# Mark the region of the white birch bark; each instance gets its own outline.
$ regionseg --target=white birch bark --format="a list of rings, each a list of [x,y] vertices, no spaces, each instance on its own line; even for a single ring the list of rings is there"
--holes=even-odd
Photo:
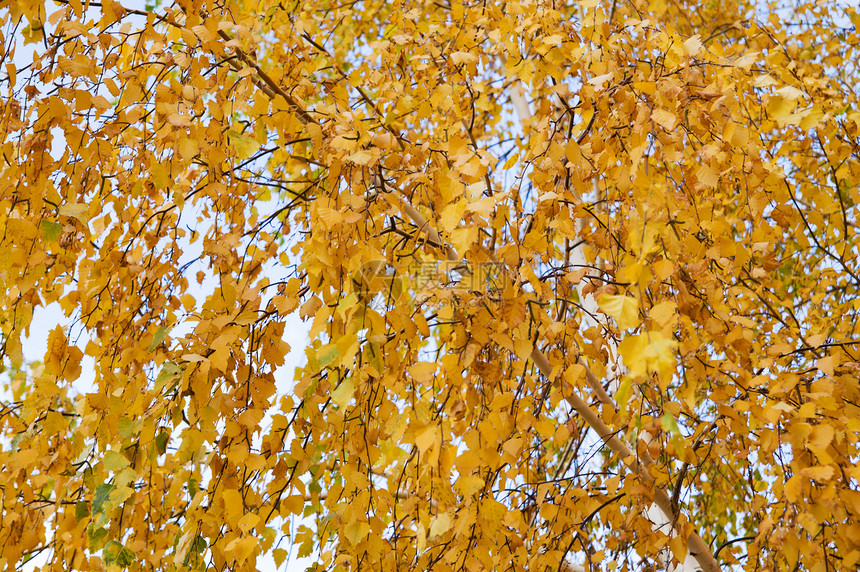
[[[584,330],[592,327],[603,328],[608,325],[604,314],[599,313],[599,305],[591,292],[585,293],[586,280],[582,280],[576,287],[583,310],[579,326]],[[614,402],[610,399],[617,391],[624,367],[618,354],[616,340],[610,337],[607,342],[610,357],[607,369],[616,373],[609,383],[608,396],[594,384],[599,385],[599,380],[590,380],[592,386],[605,404],[614,407]],[[672,566],[672,552],[666,547],[659,555],[662,566],[671,572],[695,572],[703,570],[689,549],[683,562],[676,566]],[[533,118],[521,84],[517,79],[511,83],[510,96],[519,119],[523,126]],[[678,533],[673,529],[672,520],[655,502],[644,512],[647,519],[651,521],[653,530],[659,530],[668,535],[674,536]],[[573,267],[585,267],[591,263],[585,258],[584,243],[571,251],[570,262]],[[597,178],[594,178],[592,191],[582,198],[585,202],[597,203],[600,197],[600,190]],[[639,436],[646,446],[651,439],[648,433],[642,432]],[[635,443],[630,443],[631,449],[638,450]],[[578,231],[582,231],[582,223],[578,222]],[[635,387],[634,392],[639,393]]]

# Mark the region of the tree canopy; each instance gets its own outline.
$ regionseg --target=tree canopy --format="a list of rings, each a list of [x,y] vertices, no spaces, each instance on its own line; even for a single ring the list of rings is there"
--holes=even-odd
[[[181,0],[134,5],[114,0],[0,0],[0,150],[0,343],[3,399],[0,405],[0,568],[18,570],[30,560],[47,570],[254,570],[267,557],[282,567],[293,546],[319,570],[649,570],[684,565],[684,570],[854,570],[860,562],[860,275],[858,213],[860,201],[860,12],[853,1],[525,0]],[[57,316],[42,361],[24,360],[34,316]],[[285,372],[296,315],[311,331],[301,368]]]

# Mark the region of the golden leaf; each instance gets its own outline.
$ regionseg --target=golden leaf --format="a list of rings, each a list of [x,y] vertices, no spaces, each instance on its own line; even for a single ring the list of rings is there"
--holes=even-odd
[[[431,520],[428,537],[432,539],[444,534],[451,528],[451,520],[450,515],[446,512],[434,516]]]
[[[656,109],[651,114],[652,120],[659,125],[670,131],[674,129],[678,121],[677,115],[665,109]]]
[[[636,327],[639,323],[639,312],[638,303],[635,298],[624,295],[607,295],[605,294],[600,296],[598,300],[601,310],[615,319],[619,327],[623,329]]]
[[[123,567],[251,569],[259,562],[287,563],[286,540],[320,569],[558,570],[584,563],[577,537],[589,536],[595,568],[635,562],[715,570],[740,558],[748,568],[855,570],[858,528],[841,513],[860,515],[856,389],[859,149],[857,10],[852,2],[799,1],[793,12],[752,10],[735,0],[695,5],[674,2],[476,3],[273,2],[156,4],[149,19],[116,3],[14,1],[0,9],[4,63],[0,213],[0,395],[0,485],[4,498],[0,544],[8,567],[51,547],[52,568]],[[669,525],[638,501],[673,499]],[[714,530],[756,541],[727,544],[715,555]]]
[[[700,36],[697,34],[692,36],[683,43],[685,53],[689,56],[694,56],[698,54],[703,47]]]
[[[86,223],[89,218],[89,205],[81,203],[76,203],[74,204],[70,204],[62,205],[59,209],[59,214],[62,215],[72,217],[77,219],[83,223]]]

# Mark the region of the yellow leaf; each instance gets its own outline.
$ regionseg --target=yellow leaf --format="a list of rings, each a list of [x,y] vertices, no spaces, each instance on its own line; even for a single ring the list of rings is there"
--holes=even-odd
[[[304,497],[300,495],[292,495],[281,501],[281,511],[285,511],[295,515],[298,515],[302,513],[305,503]]]
[[[676,535],[670,540],[669,545],[673,555],[679,562],[684,563],[687,557],[687,543],[683,535]]]
[[[823,358],[819,358],[816,362],[816,366],[824,375],[832,376],[836,367],[838,367],[840,363],[840,357],[836,354],[832,354]]]
[[[822,483],[829,481],[835,473],[833,466],[817,466],[815,467],[809,467],[801,470],[801,474]]]
[[[816,447],[823,448],[828,446],[832,442],[835,435],[834,428],[829,424],[819,424],[814,427],[809,438],[809,443]]]
[[[449,530],[451,525],[451,520],[450,516],[446,511],[433,517],[431,521],[428,538],[432,539],[443,534]]]
[[[464,212],[467,206],[467,202],[464,200],[460,200],[460,201],[447,205],[442,211],[438,219],[438,229],[445,232],[451,232],[457,227],[461,220]]]
[[[272,555],[275,562],[277,568],[280,569],[285,561],[288,554],[286,550],[279,548],[273,549]]]
[[[662,327],[668,324],[669,322],[677,317],[677,306],[675,302],[671,301],[663,301],[649,310],[649,318],[653,320],[658,325]]]
[[[759,76],[753,81],[753,85],[757,87],[762,88],[771,86],[778,85],[778,82],[771,76],[767,74]]]
[[[257,538],[253,536],[248,536],[235,539],[226,545],[225,550],[231,560],[235,560],[237,562],[243,562],[247,560],[257,546]]]
[[[734,60],[731,64],[737,67],[742,69],[747,70],[756,62],[759,56],[759,52],[750,52]]]
[[[480,477],[472,475],[467,475],[465,476],[461,476],[457,481],[457,485],[464,498],[470,498],[482,488],[485,484],[484,480]]]
[[[506,441],[502,447],[503,451],[515,459],[519,459],[520,450],[522,447],[523,439],[519,437],[515,437]]]
[[[803,482],[800,475],[795,474],[785,483],[784,488],[786,498],[791,502],[796,502],[801,499]]]
[[[186,160],[190,160],[196,156],[198,148],[197,142],[193,139],[189,137],[181,137],[177,145],[177,150],[182,158]]]
[[[676,364],[674,349],[677,344],[674,339],[667,338],[659,331],[650,331],[642,334],[625,337],[619,345],[619,352],[623,359],[625,365],[633,376],[645,375],[651,372],[671,373]]]
[[[190,122],[188,116],[176,113],[168,115],[167,120],[169,124],[175,127],[187,126]]]
[[[652,268],[656,277],[661,281],[666,280],[674,271],[674,265],[671,261],[666,259],[662,259],[653,264]]]
[[[800,128],[804,131],[807,131],[818,126],[824,117],[824,113],[818,105],[813,105],[806,111],[799,124]]]
[[[373,161],[374,157],[373,153],[364,149],[355,152],[348,156],[349,161],[355,164],[364,166],[369,164]]]
[[[438,434],[439,432],[437,426],[433,425],[429,425],[420,432],[415,438],[415,442],[420,452],[423,454],[438,441]]]
[[[242,159],[246,159],[254,155],[261,146],[257,140],[234,130],[228,130],[228,137],[231,144],[236,151],[239,158]]]
[[[344,537],[353,545],[355,545],[366,537],[370,531],[370,525],[366,522],[349,522],[344,528]]]
[[[482,216],[486,216],[491,213],[495,205],[495,200],[491,197],[483,197],[485,198],[469,203],[467,210]]]
[[[317,310],[323,305],[320,299],[316,297],[311,297],[302,305],[299,311],[299,314],[302,319],[306,319],[316,314]]]
[[[475,242],[478,238],[478,228],[475,226],[470,226],[468,227],[455,229],[451,234],[449,239],[451,244],[458,253],[464,254]]]
[[[39,458],[39,451],[35,449],[29,448],[17,452],[17,453],[11,456],[10,467],[13,470],[25,469],[34,463],[37,458]]]
[[[238,527],[245,533],[249,533],[252,529],[256,527],[260,520],[260,517],[256,514],[252,513],[248,513],[243,516],[238,522]]]
[[[428,385],[432,384],[433,378],[438,366],[433,362],[418,362],[409,367],[408,370],[413,379],[420,384],[424,385]]]
[[[785,86],[785,87],[778,89],[777,93],[783,97],[790,100],[797,99],[805,96],[804,92],[792,86]]]
[[[77,219],[83,223],[86,223],[89,217],[89,207],[87,204],[79,203],[69,204],[64,205],[59,208],[59,214],[62,215],[72,217]]]
[[[354,378],[351,375],[343,380],[331,394],[332,402],[341,407],[346,407],[353,398],[354,390]]]
[[[651,117],[653,121],[664,128],[669,131],[673,130],[679,120],[673,112],[663,109],[657,109],[652,112]]]
[[[599,297],[598,302],[601,310],[615,319],[620,328],[625,329],[634,327],[639,324],[639,317],[638,302],[634,298],[624,295],[610,295],[604,294]]]
[[[718,175],[707,165],[702,163],[696,171],[696,177],[701,184],[709,188],[715,188],[718,183]]]
[[[181,566],[186,556],[191,545],[192,540],[196,537],[196,533],[193,531],[188,531],[181,536],[176,546],[173,561],[176,566]]]
[[[593,86],[598,89],[602,89],[604,83],[605,83],[613,78],[613,73],[606,73],[589,79],[587,83]]]
[[[457,65],[464,64],[475,63],[479,62],[477,56],[469,52],[454,52],[451,56],[452,61]]]
[[[698,54],[703,47],[699,34],[697,34],[687,39],[683,44],[684,52],[689,56],[694,56]]]
[[[278,311],[278,314],[283,317],[289,315],[298,305],[298,299],[294,297],[280,296],[275,296],[272,301]]]
[[[767,105],[767,112],[769,117],[777,121],[778,123],[783,124],[788,116],[792,113],[796,105],[794,99],[777,95],[770,98]]]

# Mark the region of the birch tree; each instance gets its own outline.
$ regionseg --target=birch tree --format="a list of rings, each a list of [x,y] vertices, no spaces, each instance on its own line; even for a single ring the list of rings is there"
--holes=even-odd
[[[33,563],[47,570],[254,570],[270,558],[282,569],[293,547],[319,570],[854,570],[860,560],[860,494],[857,490],[860,372],[857,211],[860,195],[857,7],[846,1],[778,3],[657,1],[492,1],[181,0],[173,3],[0,0],[2,78],[0,234],[0,341],[3,399],[0,409],[0,565],[11,571]],[[41,361],[23,359],[35,315],[58,320]],[[299,348],[287,325],[296,316],[306,321],[310,342]],[[283,367],[292,348],[305,356],[295,372]]]

